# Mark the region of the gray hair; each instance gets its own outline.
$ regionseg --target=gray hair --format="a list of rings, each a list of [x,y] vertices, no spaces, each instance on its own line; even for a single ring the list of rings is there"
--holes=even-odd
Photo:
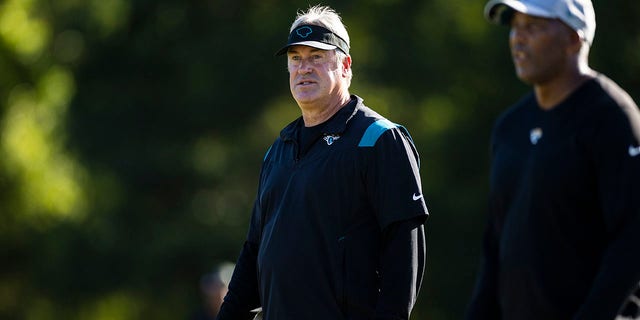
[[[339,14],[333,9],[327,6],[316,5],[311,7],[306,11],[298,11],[297,16],[290,29],[290,33],[299,26],[305,24],[322,26],[340,37],[350,46],[350,38]],[[339,50],[335,50],[338,61],[342,62],[348,55]],[[350,86],[352,75],[352,69],[349,69],[348,83]]]

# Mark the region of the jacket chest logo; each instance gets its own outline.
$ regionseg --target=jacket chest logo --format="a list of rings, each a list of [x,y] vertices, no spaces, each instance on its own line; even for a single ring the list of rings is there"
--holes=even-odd
[[[339,139],[341,137],[338,135],[325,135],[323,138],[327,144],[328,145],[332,145],[334,142],[335,141]]]

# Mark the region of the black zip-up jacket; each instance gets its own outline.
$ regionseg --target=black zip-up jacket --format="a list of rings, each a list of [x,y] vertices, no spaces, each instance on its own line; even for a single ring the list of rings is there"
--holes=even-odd
[[[364,105],[360,97],[352,96],[352,101],[341,109],[319,129],[306,134],[306,143],[299,142],[302,120],[298,119],[286,127],[267,153],[262,166],[259,188],[248,235],[218,320],[250,319],[249,309],[262,306],[265,320],[332,319],[408,319],[419,290],[425,263],[425,242],[423,224],[428,214],[421,188],[418,155],[410,137],[405,129],[390,122]]]

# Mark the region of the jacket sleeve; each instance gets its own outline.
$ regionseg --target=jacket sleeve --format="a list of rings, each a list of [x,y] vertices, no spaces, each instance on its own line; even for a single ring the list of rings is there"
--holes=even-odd
[[[426,242],[423,222],[425,218],[421,217],[394,223],[385,230],[383,241],[383,246],[380,259],[380,291],[376,308],[375,320],[393,320],[408,319],[411,311],[416,301],[423,277],[426,258]]]
[[[257,272],[256,268],[257,250],[257,246],[247,241],[244,245],[237,262],[229,285],[229,289],[225,297],[219,313],[216,320],[247,320],[252,319],[252,313],[249,311],[256,308],[260,305],[257,286]]]
[[[216,320],[239,320],[252,319],[253,315],[250,310],[260,307],[260,303],[258,285],[257,259],[262,226],[262,216],[258,200],[256,200],[253,211],[247,239],[244,244],[236,264],[229,286],[228,290]]]

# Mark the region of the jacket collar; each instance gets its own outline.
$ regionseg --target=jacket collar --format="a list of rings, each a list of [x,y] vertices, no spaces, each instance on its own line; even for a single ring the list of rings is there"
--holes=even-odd
[[[342,107],[326,122],[323,130],[323,134],[328,135],[341,135],[346,129],[348,123],[363,105],[363,99],[356,95],[351,95],[351,100],[346,105]],[[294,140],[297,136],[297,132],[303,124],[303,118],[299,117],[288,125],[280,132],[280,136],[283,141]]]

